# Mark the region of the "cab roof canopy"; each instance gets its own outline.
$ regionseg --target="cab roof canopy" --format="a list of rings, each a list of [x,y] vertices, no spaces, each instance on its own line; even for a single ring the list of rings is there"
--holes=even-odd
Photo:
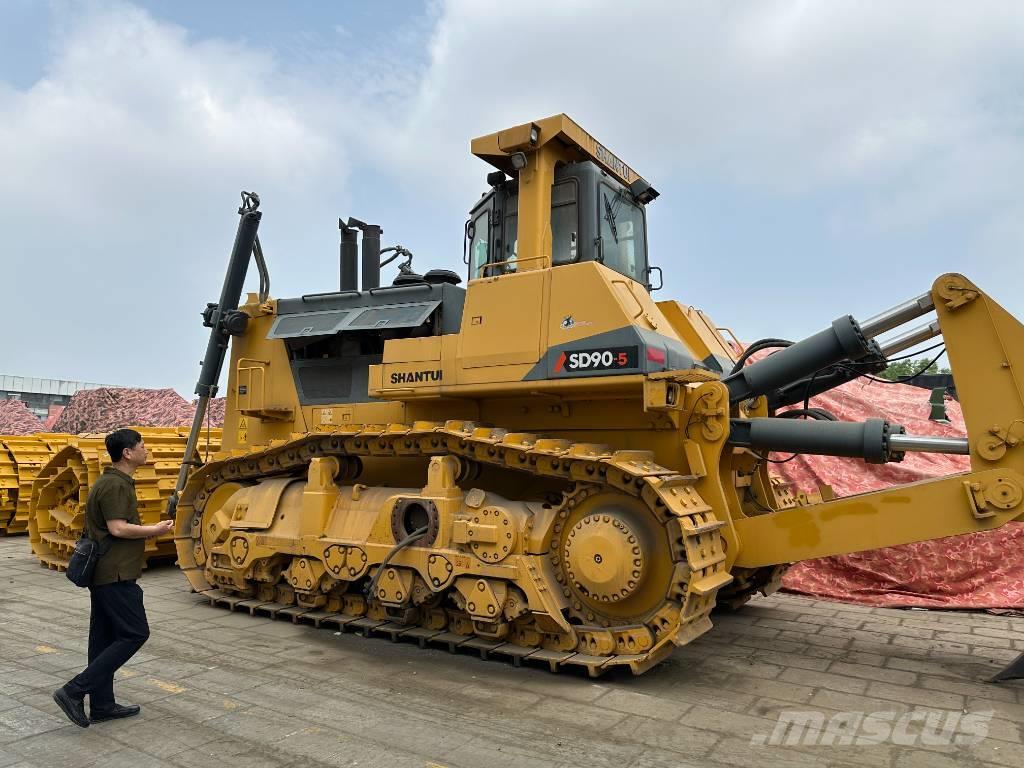
[[[521,166],[516,164],[515,156],[519,153],[529,153],[543,148],[556,149],[561,161],[568,162],[590,160],[626,186],[646,203],[659,194],[638,174],[564,113],[553,116],[520,125],[473,139],[471,143],[472,153],[505,173],[515,176]]]

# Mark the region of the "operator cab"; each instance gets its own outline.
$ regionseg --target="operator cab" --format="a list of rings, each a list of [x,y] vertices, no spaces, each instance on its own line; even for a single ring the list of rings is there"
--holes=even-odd
[[[645,210],[628,189],[589,160],[557,167],[551,193],[552,266],[556,266],[583,261],[597,261],[633,280],[649,287]],[[470,279],[509,273],[517,271],[518,243],[518,180],[497,172],[487,175],[493,186],[472,209],[466,227],[467,251]]]
[[[469,280],[585,261],[596,261],[651,290],[651,268],[648,261],[645,205],[658,196],[657,191],[564,114],[473,140],[473,153],[500,169],[487,175],[490,188],[473,207],[465,226],[464,261],[469,267]],[[522,215],[529,216],[534,246],[521,250]],[[550,262],[538,255],[541,241],[548,226],[551,234]],[[550,179],[550,208],[547,204],[547,189],[539,190],[540,179]],[[529,179],[527,200],[522,199],[520,184]],[[544,211],[531,217],[529,212]]]

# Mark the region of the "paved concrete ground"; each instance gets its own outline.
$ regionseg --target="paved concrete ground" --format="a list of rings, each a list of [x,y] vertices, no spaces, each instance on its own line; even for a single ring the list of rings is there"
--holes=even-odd
[[[622,675],[595,679],[457,654],[233,613],[203,604],[174,567],[153,569],[143,579],[153,638],[123,672],[116,689],[120,699],[144,706],[139,718],[80,729],[68,723],[50,700],[51,692],[84,665],[89,597],[59,574],[38,567],[24,538],[0,540],[0,768],[87,768],[193,768],[361,765],[472,768],[487,766],[586,766],[623,768],[873,766],[897,768],[963,766],[1023,766],[1024,682],[995,686],[980,681],[1024,649],[1024,619],[982,615],[870,609],[785,596],[755,601],[738,614],[717,615],[715,630],[640,679]],[[921,744],[920,723],[880,744],[777,746],[751,744],[770,737],[783,710],[815,711],[828,718],[840,712],[901,714],[917,708],[965,713],[994,712],[985,738],[975,746]]]

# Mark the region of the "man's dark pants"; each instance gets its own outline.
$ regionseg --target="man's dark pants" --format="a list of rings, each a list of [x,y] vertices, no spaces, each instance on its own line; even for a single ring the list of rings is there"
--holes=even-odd
[[[90,588],[91,598],[91,610],[87,668],[63,687],[66,693],[76,699],[90,693],[90,704],[93,711],[108,709],[114,705],[113,674],[138,651],[149,637],[149,627],[144,607],[142,590],[135,581],[122,581]]]

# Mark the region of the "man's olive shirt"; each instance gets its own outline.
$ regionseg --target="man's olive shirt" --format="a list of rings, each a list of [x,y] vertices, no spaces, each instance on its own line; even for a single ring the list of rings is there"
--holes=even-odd
[[[134,580],[140,577],[143,563],[145,543],[144,539],[128,539],[115,537],[108,531],[107,520],[121,519],[133,524],[140,524],[134,480],[130,476],[113,467],[106,467],[103,473],[90,488],[86,503],[86,517],[90,537],[99,542],[103,554],[97,562],[91,586],[99,586],[116,582]]]

